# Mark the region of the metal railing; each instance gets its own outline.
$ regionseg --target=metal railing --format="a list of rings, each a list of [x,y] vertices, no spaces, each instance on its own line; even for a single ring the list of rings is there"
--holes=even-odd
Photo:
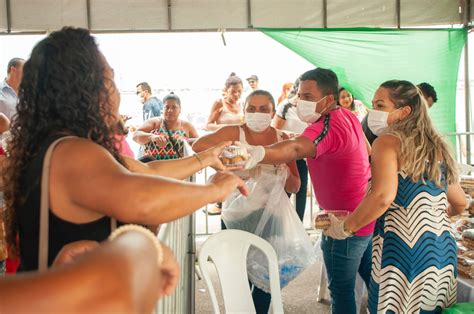
[[[474,132],[458,132],[454,133],[449,133],[444,136],[447,140],[455,146],[454,149],[457,161],[462,164],[472,164],[473,157],[471,152],[469,148],[474,147],[472,141],[474,138]],[[454,139],[454,142],[451,140]]]
[[[176,290],[172,295],[162,298],[157,304],[155,310],[155,314],[186,314],[195,312],[195,283],[194,279],[195,273],[195,257],[196,253],[195,240],[195,214],[181,218],[166,224],[161,225],[157,236],[159,240],[171,248],[175,255],[181,271],[179,281]],[[196,182],[195,174],[186,181]],[[185,149],[185,155],[189,155],[189,151]]]
[[[170,296],[162,298],[158,303],[156,309],[156,314],[167,314],[172,313],[177,314],[194,313],[194,297],[195,285],[194,278],[195,244],[194,233],[195,235],[194,224],[194,215],[190,215],[161,226],[158,235],[159,240],[171,248],[175,255],[180,266],[181,271],[178,285],[175,292]]]

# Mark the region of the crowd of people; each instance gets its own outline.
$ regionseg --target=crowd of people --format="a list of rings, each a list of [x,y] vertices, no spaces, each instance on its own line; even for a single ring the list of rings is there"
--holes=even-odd
[[[0,278],[0,308],[10,312],[36,310],[48,312],[61,311],[150,312],[159,296],[172,294],[180,271],[172,251],[157,240],[150,228],[188,215],[210,203],[216,203],[223,211],[222,229],[226,228],[226,200],[237,192],[247,196],[247,202],[258,196],[246,187],[246,180],[267,174],[285,176],[284,191],[297,194],[295,208],[301,221],[304,216],[308,171],[320,209],[330,211],[343,210],[350,214],[343,220],[329,213],[330,227],[323,231],[321,246],[327,273],[333,313],[356,313],[355,280],[359,273],[369,290],[369,313],[439,312],[456,302],[456,243],[450,231],[449,217],[460,213],[467,207],[467,200],[459,184],[456,164],[446,143],[433,126],[427,110],[438,100],[434,88],[425,82],[417,86],[405,80],[386,80],[375,90],[370,111],[346,88],[340,86],[337,75],[329,69],[317,68],[303,73],[294,84],[285,83],[278,104],[268,91],[259,89],[257,75],[247,77],[253,91],[242,101],[243,82],[234,72],[227,78],[221,95],[213,104],[206,127],[209,133],[200,137],[192,124],[180,119],[181,105],[180,97],[172,92],[161,100],[153,96],[148,83],[138,83],[136,92],[143,104],[143,123],[132,136],[142,148],[136,159],[124,152],[124,119],[119,113],[120,95],[114,81],[114,72],[88,30],[68,27],[51,33],[34,47],[28,60],[15,58],[8,64],[7,77],[0,85],[0,131],[8,135],[0,152],[4,206],[5,238],[0,231],[0,257],[8,255],[12,262],[18,257],[18,275]],[[244,167],[228,167],[221,162],[222,153],[233,142],[248,151]],[[268,313],[271,295],[254,286],[253,297],[257,313]],[[217,172],[205,184],[187,183],[182,180],[206,167],[213,167]],[[185,157],[185,147],[190,145],[194,153]],[[54,302],[44,302],[45,290]]]

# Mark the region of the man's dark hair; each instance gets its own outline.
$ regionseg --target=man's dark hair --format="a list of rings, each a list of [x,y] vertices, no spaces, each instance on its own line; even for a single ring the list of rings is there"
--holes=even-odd
[[[138,86],[136,86],[137,88],[139,87],[143,88],[141,89],[147,91],[151,94],[151,89],[150,85],[146,82],[142,82],[136,85]]]
[[[325,95],[332,95],[337,99],[338,93],[338,85],[339,85],[337,76],[332,70],[328,69],[321,68],[317,68],[306,72],[300,76],[300,81],[312,80],[317,82],[318,86]]]
[[[13,58],[8,62],[7,69],[7,73],[8,75],[11,71],[11,68],[14,67],[16,68],[20,64],[24,62],[25,60],[21,58]]]
[[[417,85],[417,87],[422,91],[423,95],[425,98],[432,97],[433,101],[433,102],[437,102],[438,98],[437,99],[437,94],[433,86],[428,83],[424,82]]]

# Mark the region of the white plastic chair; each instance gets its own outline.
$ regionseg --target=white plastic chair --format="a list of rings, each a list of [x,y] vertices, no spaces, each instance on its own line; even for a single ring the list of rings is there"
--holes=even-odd
[[[283,308],[281,296],[279,272],[278,262],[276,254],[272,246],[265,240],[253,234],[239,230],[224,230],[209,237],[203,244],[198,255],[198,263],[201,269],[202,276],[208,288],[211,299],[213,305],[214,313],[220,313],[216,295],[210,278],[208,258],[210,258],[215,266],[218,274],[221,285],[226,313],[256,313],[252,298],[248,280],[247,269],[247,253],[251,245],[261,250],[268,259],[269,267],[271,298],[273,313],[283,313]]]

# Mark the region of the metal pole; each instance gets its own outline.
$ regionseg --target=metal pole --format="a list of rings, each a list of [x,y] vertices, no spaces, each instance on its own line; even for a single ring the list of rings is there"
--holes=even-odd
[[[91,5],[90,0],[86,0],[86,5],[87,21],[87,27],[90,31],[92,29],[91,20]]]
[[[247,0],[247,26],[249,29],[253,28],[252,21],[252,17],[251,4],[251,0]]]
[[[465,100],[466,128],[466,132],[471,132],[471,118],[470,95],[470,91],[469,68],[469,48],[468,34],[470,19],[470,13],[471,1],[467,0],[464,3],[464,10],[465,8],[464,17],[464,27],[466,30],[466,36],[464,54],[464,78]],[[468,133],[466,140],[467,160],[467,164],[471,164],[471,137]]]
[[[172,8],[171,0],[168,0],[167,6],[168,6],[167,17],[168,15],[168,30],[171,30],[172,28],[172,17],[171,6]]]
[[[328,27],[327,18],[327,0],[323,0],[323,27],[326,28]]]
[[[11,33],[11,23],[12,25],[11,16],[11,9],[10,0],[6,0],[6,10],[7,28],[7,33]]]
[[[397,17],[396,15],[397,19],[397,28],[400,29],[401,27],[401,0],[396,0],[396,9]]]
[[[188,255],[189,263],[188,267],[189,267],[188,272],[190,276],[190,286],[191,286],[188,290],[188,308],[186,312],[187,313],[195,314],[195,264],[196,254],[195,231],[196,233],[195,226],[195,212],[189,216],[189,227],[188,244],[189,250]]]

